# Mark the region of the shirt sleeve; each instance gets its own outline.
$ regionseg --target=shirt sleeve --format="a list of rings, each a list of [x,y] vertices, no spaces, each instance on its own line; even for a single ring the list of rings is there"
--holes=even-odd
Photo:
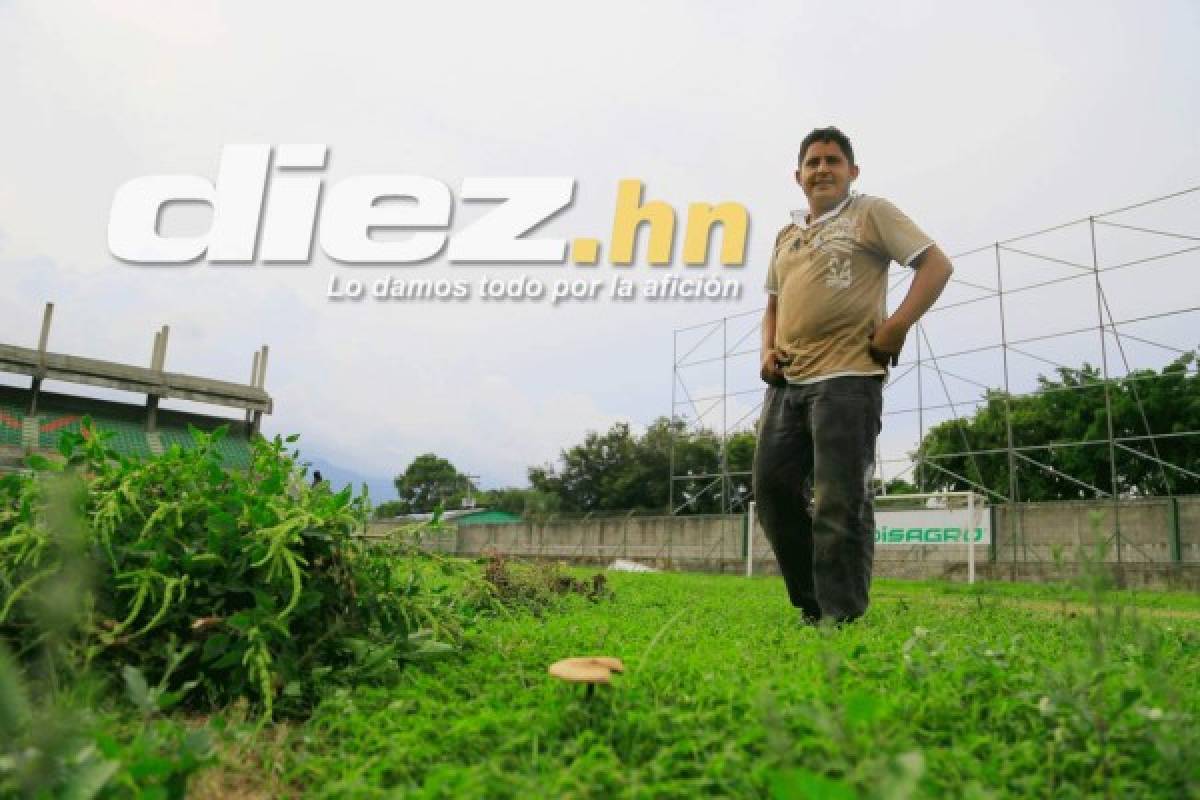
[[[868,215],[874,229],[875,244],[879,252],[893,261],[905,266],[910,266],[919,255],[934,244],[933,240],[904,214],[887,200],[876,198],[869,211]]]
[[[776,269],[776,263],[778,259],[780,246],[785,236],[794,225],[789,223],[780,230],[776,237],[766,279],[765,289],[768,294],[778,294],[779,289],[778,282],[778,277]]]

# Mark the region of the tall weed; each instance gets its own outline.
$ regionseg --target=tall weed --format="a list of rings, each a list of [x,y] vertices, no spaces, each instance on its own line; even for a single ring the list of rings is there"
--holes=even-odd
[[[301,712],[319,698],[325,681],[372,679],[402,662],[446,653],[460,636],[452,601],[435,592],[417,563],[416,545],[402,537],[387,547],[370,547],[355,535],[369,513],[367,495],[308,486],[291,446],[297,437],[253,440],[251,468],[243,472],[224,468],[218,446],[226,431],[192,431],[192,447],[173,447],[161,456],[140,461],[120,456],[107,445],[107,436],[85,421],[82,433],[64,433],[60,445],[61,461],[30,456],[31,474],[0,478],[0,635],[28,668],[50,651],[43,647],[48,630],[55,630],[72,663],[113,676],[130,666],[156,681],[169,673],[172,685],[162,688],[184,706],[209,709],[246,697],[266,714]],[[73,616],[44,625],[62,585],[87,586]],[[50,476],[70,476],[75,492],[63,502],[50,503]],[[55,537],[55,527],[72,533]],[[42,670],[51,678],[58,667]],[[54,525],[56,513],[67,521]]]

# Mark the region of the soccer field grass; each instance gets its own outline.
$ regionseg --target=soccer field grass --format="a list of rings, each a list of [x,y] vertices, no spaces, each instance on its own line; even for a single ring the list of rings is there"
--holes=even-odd
[[[336,690],[310,719],[277,738],[271,756],[283,786],[314,796],[343,797],[1085,797],[1185,797],[1200,791],[1200,747],[1195,720],[1200,703],[1200,615],[1191,596],[1071,593],[1061,603],[1052,589],[977,588],[878,581],[869,615],[843,630],[799,626],[779,579],[677,574],[617,574],[609,576],[615,597],[596,604],[575,596],[541,617],[518,615],[485,623],[463,656],[407,670],[398,686]],[[587,700],[582,689],[549,678],[545,667],[562,657],[595,654],[623,658],[627,671]]]

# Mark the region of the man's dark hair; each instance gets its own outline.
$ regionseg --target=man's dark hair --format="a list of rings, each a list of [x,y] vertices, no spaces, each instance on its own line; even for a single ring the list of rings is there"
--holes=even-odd
[[[804,138],[799,149],[798,163],[802,165],[808,148],[815,142],[828,143],[832,142],[837,144],[850,165],[855,165],[853,148],[848,137],[835,126],[815,129]]]

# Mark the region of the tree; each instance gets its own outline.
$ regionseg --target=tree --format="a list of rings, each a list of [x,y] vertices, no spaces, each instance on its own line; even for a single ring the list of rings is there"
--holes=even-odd
[[[394,479],[400,501],[406,509],[405,513],[427,513],[433,511],[439,504],[445,508],[459,508],[466,489],[475,487],[448,461],[431,452],[416,457],[403,474]]]
[[[719,436],[708,430],[689,431],[683,421],[659,417],[639,437],[633,434],[628,423],[617,423],[605,433],[590,432],[582,443],[561,452],[558,464],[529,468],[529,480],[535,489],[558,498],[565,512],[635,510],[689,513],[716,513],[722,510],[720,470],[721,446]],[[726,447],[729,470],[749,472],[753,460],[754,436],[750,432],[731,435]],[[749,476],[733,478],[729,485],[731,501],[743,502],[750,492]],[[674,509],[668,508],[672,498],[671,485],[674,472]]]
[[[1035,501],[1096,497],[1095,487],[1107,493],[1113,486],[1108,443],[1108,418],[1102,374],[1099,369],[1085,363],[1081,369],[1058,368],[1056,380],[1039,375],[1037,393],[1006,398],[1003,392],[988,390],[986,404],[969,419],[949,420],[929,430],[921,446],[926,463],[921,483],[923,491],[966,490],[970,480],[1006,497],[1009,491],[1006,414],[1010,415],[1015,446],[1059,445],[1050,449],[1021,450],[1017,456],[1018,500]],[[1152,434],[1180,434],[1200,430],[1200,375],[1192,368],[1196,353],[1187,353],[1159,370],[1139,370],[1109,383],[1114,438],[1141,437]],[[1200,492],[1200,480],[1154,460],[1191,468],[1200,461],[1200,435],[1148,440],[1130,440],[1116,445],[1117,491],[1121,494],[1151,495]],[[972,456],[958,455],[968,450],[989,451]]]
[[[741,510],[752,497],[752,473],[757,440],[754,432],[742,431],[731,435],[726,444],[726,455],[729,473],[744,473],[731,476],[730,494],[732,510]]]
[[[1018,460],[1019,500],[1032,501],[1092,497],[1089,485],[1107,491],[1111,483],[1107,444],[1108,430],[1102,375],[1098,368],[1085,364],[1079,369],[1059,368],[1055,377],[1040,376],[1037,393],[1007,398],[1002,392],[988,391],[985,404],[970,419],[950,420],[930,429],[921,444],[925,465],[915,482],[893,478],[887,484],[887,494],[965,490],[975,483],[1005,497],[1009,491],[1006,414],[1010,415],[1017,445],[1062,445],[1051,450],[1023,450]],[[681,513],[716,513],[721,511],[721,438],[709,430],[689,430],[683,421],[660,417],[639,437],[623,422],[604,432],[589,432],[583,442],[562,451],[558,462],[528,469],[532,489],[543,498],[554,498],[564,512],[639,510]],[[1179,434],[1200,430],[1200,377],[1195,370],[1196,354],[1188,353],[1159,370],[1141,370],[1109,383],[1116,437],[1145,436],[1147,423],[1154,434]],[[1117,449],[1118,490],[1124,494],[1200,493],[1200,480],[1151,460],[1157,458],[1193,471],[1200,460],[1200,435],[1160,439],[1152,446],[1148,440],[1123,442]],[[740,510],[749,499],[756,438],[753,432],[733,433],[724,444],[730,508]],[[982,451],[973,456],[960,454],[967,450]]]
[[[885,487],[885,491],[880,492],[880,483],[877,478],[873,478],[871,482],[871,487],[873,492],[889,495],[909,495],[919,493],[919,488],[915,485],[906,480],[899,478],[888,480]]]
[[[525,517],[543,517],[553,513],[559,509],[561,503],[558,497],[532,488],[510,487],[483,491],[479,497],[479,504],[485,507]]]
[[[638,471],[636,442],[627,423],[617,423],[606,433],[589,432],[583,443],[561,452],[562,469],[557,471],[549,466],[530,468],[528,472],[531,485],[537,490],[557,495],[565,511],[586,511],[635,507],[624,504],[630,500],[634,474]]]
[[[388,519],[409,513],[409,503],[402,501],[394,500],[392,501],[385,501],[374,507],[372,514],[375,519]]]

